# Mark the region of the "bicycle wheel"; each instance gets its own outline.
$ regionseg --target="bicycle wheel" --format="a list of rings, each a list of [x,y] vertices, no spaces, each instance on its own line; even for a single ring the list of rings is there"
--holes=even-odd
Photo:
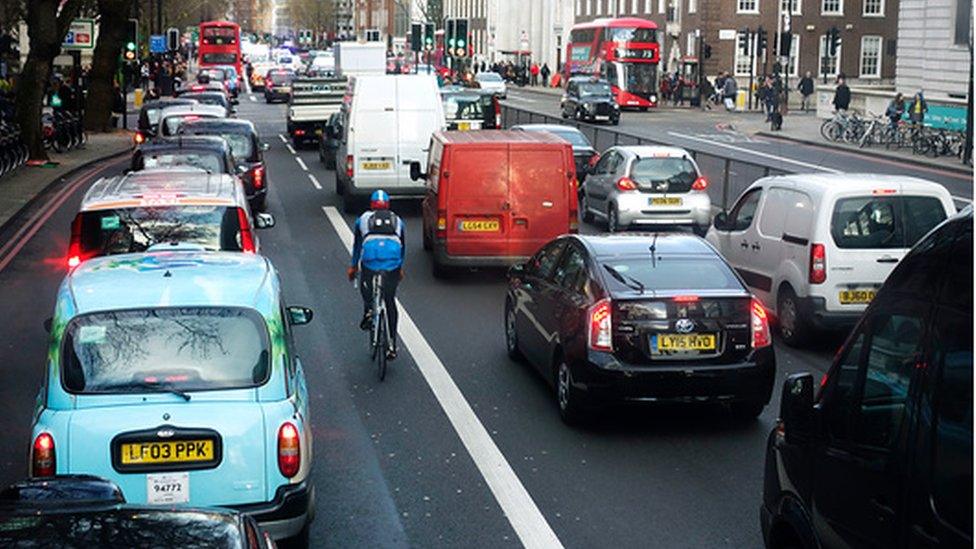
[[[821,124],[820,131],[821,134],[824,139],[830,141],[836,141],[840,126],[834,119],[827,119]]]
[[[382,310],[378,318],[378,331],[374,353],[377,364],[377,371],[380,381],[384,381],[387,368],[387,353],[388,345],[387,322],[386,314],[385,310]]]

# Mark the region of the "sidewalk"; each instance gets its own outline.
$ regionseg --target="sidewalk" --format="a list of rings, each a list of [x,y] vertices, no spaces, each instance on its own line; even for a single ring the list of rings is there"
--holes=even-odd
[[[131,132],[117,131],[109,134],[91,134],[86,145],[68,152],[60,154],[49,151],[50,160],[58,164],[47,167],[39,167],[23,166],[7,174],[0,178],[0,228],[5,225],[36,197],[49,188],[65,181],[66,176],[79,169],[91,164],[103,161],[131,150],[132,142]]]

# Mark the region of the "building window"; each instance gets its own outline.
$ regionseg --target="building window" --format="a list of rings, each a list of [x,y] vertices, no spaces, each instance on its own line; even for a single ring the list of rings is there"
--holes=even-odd
[[[863,16],[870,17],[884,17],[885,5],[884,0],[864,0],[863,7]]]
[[[970,43],[971,37],[972,0],[956,0],[956,11],[954,44],[965,46]]]
[[[666,12],[666,6],[667,0],[658,0],[658,13],[661,14],[665,14]]]
[[[789,13],[792,15],[802,15],[802,0],[781,0],[781,8],[784,13]]]
[[[691,14],[697,13],[697,7],[698,1],[696,0],[688,0],[688,13]]]
[[[829,56],[828,40],[826,35],[821,35],[820,40],[819,59],[820,63],[819,68],[819,75],[836,76],[838,73],[839,62],[842,52],[842,46],[838,45],[834,56]]]
[[[582,14],[582,6],[583,0],[577,0],[575,7],[575,15],[578,16]]]
[[[843,15],[843,0],[821,0],[821,15]]]
[[[594,15],[599,15],[601,14],[602,6],[602,2],[605,0],[596,0],[595,5],[594,11]]]
[[[749,51],[744,51],[745,46],[749,41],[749,34],[739,33],[736,40],[734,71],[736,76],[748,76],[752,74],[753,62],[753,57]],[[753,36],[753,47],[755,40],[755,36]]]
[[[878,36],[863,36],[861,40],[860,73],[860,77],[865,78],[880,78],[881,74],[881,55],[882,37]]]
[[[636,15],[639,13],[639,0],[632,0],[631,5],[631,14]]]
[[[737,13],[759,13],[758,4],[758,0],[737,0]]]
[[[586,0],[586,5],[585,16],[586,14],[588,16],[592,14],[592,0]]]
[[[653,0],[644,0],[644,13],[648,14],[652,14],[653,12]]]
[[[800,34],[793,34],[791,40],[787,72],[791,76],[795,77],[799,75],[798,65],[799,59],[799,50]]]

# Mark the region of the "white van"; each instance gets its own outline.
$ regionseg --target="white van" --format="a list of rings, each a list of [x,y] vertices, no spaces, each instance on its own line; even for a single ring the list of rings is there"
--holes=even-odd
[[[956,212],[951,196],[942,185],[905,176],[872,174],[797,174],[763,178],[753,183],[739,198],[731,210],[717,215],[706,237],[740,274],[753,292],[778,319],[784,341],[793,346],[799,345],[817,329],[845,328],[854,324],[895,266],[913,244],[939,223]]]
[[[445,128],[446,124],[442,103],[435,78],[428,75],[364,75],[356,77],[352,86],[352,98],[348,107],[344,107],[340,141],[337,148],[337,193],[343,196],[344,211],[352,213],[375,189],[384,189],[393,197],[423,198],[426,185],[410,180],[410,163],[416,161],[425,167],[432,134]]]

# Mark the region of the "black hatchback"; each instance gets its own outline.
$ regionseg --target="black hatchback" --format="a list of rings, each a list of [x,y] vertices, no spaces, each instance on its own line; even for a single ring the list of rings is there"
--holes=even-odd
[[[890,274],[819,383],[819,394],[815,397],[815,380],[810,373],[793,374],[784,381],[779,419],[768,438],[760,518],[767,548],[913,547],[973,547],[973,213],[971,207],[937,227],[915,245]]]
[[[612,93],[610,85],[606,80],[589,77],[573,77],[568,80],[566,90],[561,100],[561,114],[564,119],[573,118],[579,121],[603,121],[615,125],[619,124],[620,116],[620,109]]]
[[[593,405],[617,402],[721,402],[729,404],[736,416],[757,417],[769,400],[775,376],[775,360],[767,313],[747,289],[739,277],[711,245],[696,236],[681,234],[636,234],[615,236],[568,235],[548,243],[526,263],[511,267],[505,309],[505,332],[508,354],[513,358],[525,358],[555,387],[560,414],[565,421],[572,422]]]
[[[180,125],[180,134],[185,135],[206,135],[222,137],[229,144],[238,167],[250,205],[257,211],[265,211],[268,182],[267,171],[263,156],[268,147],[261,142],[253,123],[242,119],[211,119],[189,120]]]

